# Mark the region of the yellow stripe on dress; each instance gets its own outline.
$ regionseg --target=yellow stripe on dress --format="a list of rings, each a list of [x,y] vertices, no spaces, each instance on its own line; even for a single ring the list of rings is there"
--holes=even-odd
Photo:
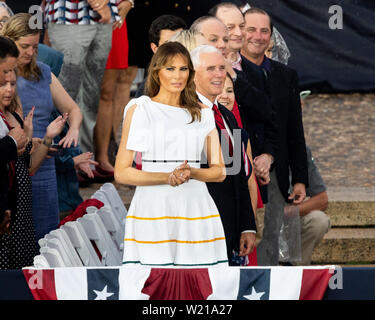
[[[169,216],[155,217],[143,217],[131,216],[127,216],[126,219],[130,219],[145,220],[155,220],[172,219],[191,220],[200,220],[214,218],[220,217],[220,215],[218,213],[217,215],[213,215],[201,217],[192,218],[186,217]]]
[[[225,240],[225,237],[219,237],[217,238],[205,240],[195,241],[187,241],[172,239],[168,240],[154,241],[142,241],[134,239],[129,238],[125,238],[124,241],[131,241],[142,244],[159,244],[173,242],[177,243],[194,244],[207,243],[221,240]]]

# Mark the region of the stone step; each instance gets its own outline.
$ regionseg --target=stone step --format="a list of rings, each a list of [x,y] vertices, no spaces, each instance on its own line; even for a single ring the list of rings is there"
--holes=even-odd
[[[356,263],[368,264],[375,263],[375,228],[332,228],[325,236],[321,243],[316,247],[313,253],[312,260],[314,264],[358,264]]]
[[[360,201],[352,202],[334,201],[330,201],[326,213],[330,216],[331,226],[336,227],[370,227],[375,226],[375,201]]]
[[[330,217],[332,227],[368,227],[375,226],[375,188],[370,187],[366,188],[356,187],[328,187],[327,190],[329,200],[329,204],[326,212]]]
[[[366,202],[371,201],[369,202],[375,201],[375,187],[339,187],[327,186],[327,190],[329,201],[355,202]]]
[[[370,227],[375,225],[375,199],[373,190],[363,190],[344,188],[328,189],[328,194],[330,201],[326,213],[330,216],[332,228],[325,236],[323,240],[314,251],[312,259],[312,263],[317,264],[364,264],[375,263],[375,227]],[[115,185],[126,207],[128,208],[136,188],[128,186]],[[90,198],[95,191],[100,188],[101,184],[93,184],[88,188],[81,188],[80,193],[84,200]],[[258,216],[262,217],[264,213],[263,210],[258,210]]]
[[[371,264],[375,263],[375,227],[336,227],[333,225],[320,244],[315,249],[312,258],[312,264],[318,264]],[[257,214],[258,216],[258,229],[257,244],[258,246],[262,234],[263,224],[264,210],[259,210]],[[344,216],[345,211],[340,215],[336,213],[330,216],[332,224],[339,224],[341,223],[335,223],[340,216]],[[357,220],[357,225],[360,225],[364,221],[359,218]],[[344,224],[349,224],[350,221],[348,217],[349,222]]]

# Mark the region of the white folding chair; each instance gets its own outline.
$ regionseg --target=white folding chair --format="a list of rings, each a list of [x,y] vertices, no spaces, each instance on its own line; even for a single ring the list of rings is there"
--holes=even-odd
[[[81,222],[83,225],[85,222],[85,229],[86,233],[93,232],[89,234],[97,239],[97,240],[92,239],[98,247],[104,244],[103,249],[106,253],[106,265],[120,265],[122,260],[122,255],[119,251],[115,243],[98,214],[98,209],[95,207],[88,207],[86,210],[86,214],[83,218]],[[101,251],[101,249],[98,250]]]
[[[112,210],[110,206],[104,205],[106,206],[101,207],[97,212],[104,225],[106,229],[109,233],[112,239],[116,245],[116,247],[121,257],[123,255],[124,239],[125,228],[125,224],[123,223],[119,223],[119,222]]]
[[[43,248],[55,249],[59,254],[63,262],[63,266],[66,267],[73,267],[73,266],[68,255],[63,247],[62,243],[56,238],[48,237],[48,235],[46,235],[46,244]]]
[[[44,247],[47,246],[47,242],[45,238],[45,237],[40,239],[39,238],[38,243],[40,247]]]
[[[115,213],[119,216],[121,220],[126,219],[125,218],[127,214],[127,210],[118,192],[115,187],[112,183],[106,183],[101,186],[100,190],[104,192],[109,201],[110,202],[114,212]]]
[[[54,238],[58,239],[66,253],[70,261],[70,264],[74,267],[79,267],[83,266],[82,262],[72,244],[65,230],[64,230],[60,228],[52,231],[46,236],[47,240],[49,238]]]
[[[44,269],[45,268],[51,268],[47,260],[43,255],[39,254],[40,255],[35,256],[33,260],[33,266],[36,268]]]
[[[55,249],[47,247],[43,247],[41,248],[40,249],[40,253],[46,260],[51,268],[65,267],[64,262],[59,252]]]
[[[112,206],[109,200],[103,191],[99,189],[100,190],[95,191],[93,195],[92,194],[91,199],[95,199],[100,201],[104,203],[104,205]]]
[[[111,202],[108,197],[104,191],[99,189],[93,194],[91,198],[94,199],[101,201],[104,205],[110,207],[114,213],[116,218],[119,222],[120,223],[125,223],[122,221],[126,220],[121,217],[121,215],[115,209],[115,205],[111,203]]]
[[[116,245],[105,228],[102,221],[96,212],[91,212],[98,209],[95,207],[89,207],[86,214],[82,217],[77,220],[83,227],[87,235],[90,240],[94,241],[102,256],[102,260],[105,266],[120,266],[122,258],[119,253],[116,249]]]
[[[104,264],[99,258],[83,227],[78,221],[70,221],[59,227],[64,230],[67,234],[72,244],[79,256],[84,266],[103,266]]]

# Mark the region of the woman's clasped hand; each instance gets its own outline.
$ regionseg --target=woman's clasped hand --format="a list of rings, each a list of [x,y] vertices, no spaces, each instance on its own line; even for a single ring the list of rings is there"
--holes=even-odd
[[[185,159],[184,163],[179,166],[172,172],[171,173],[168,178],[168,184],[172,186],[173,187],[179,186],[179,185],[189,181],[191,173],[191,168]]]

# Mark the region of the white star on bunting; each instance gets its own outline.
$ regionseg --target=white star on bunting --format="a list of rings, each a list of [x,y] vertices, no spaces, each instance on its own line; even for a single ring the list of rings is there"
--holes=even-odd
[[[253,286],[251,295],[245,295],[244,298],[246,298],[248,300],[260,300],[260,298],[266,293],[264,292],[258,292],[258,294]]]
[[[95,299],[96,300],[107,300],[107,298],[115,294],[113,293],[108,293],[107,290],[107,284],[103,289],[102,291],[93,290],[97,296]]]

